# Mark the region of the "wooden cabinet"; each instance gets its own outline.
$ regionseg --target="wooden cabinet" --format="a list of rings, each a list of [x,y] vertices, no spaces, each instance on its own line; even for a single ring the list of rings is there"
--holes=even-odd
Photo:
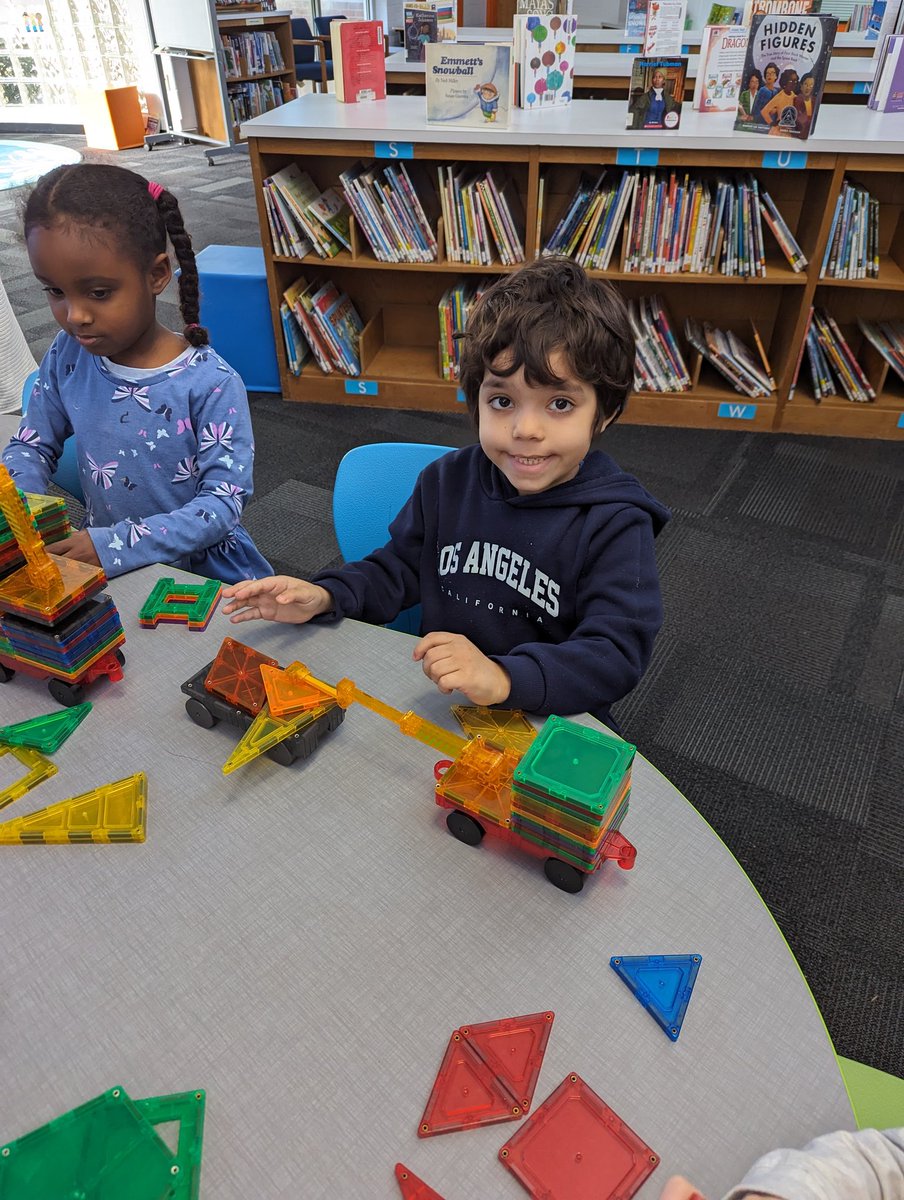
[[[361,232],[355,229],[351,249],[329,260],[312,255],[299,259],[274,254],[261,193],[262,179],[295,160],[322,189],[338,185],[339,173],[360,159],[413,156],[434,180],[437,166],[453,162],[498,169],[512,178],[523,209],[526,257],[534,258],[569,200],[581,170],[651,165],[704,176],[750,171],[769,192],[810,261],[804,272],[792,271],[764,223],[767,275],[746,278],[716,274],[637,274],[611,269],[604,273],[629,296],[657,293],[664,298],[677,333],[688,315],[733,329],[750,342],[750,319],[754,320],[771,362],[778,390],[768,401],[743,398],[707,364],[686,356],[695,383],[689,393],[634,393],[623,420],[643,424],[773,430],[904,439],[904,387],[862,340],[855,318],[901,316],[904,311],[904,118],[824,104],[817,136],[804,143],[731,132],[730,120],[685,109],[680,130],[674,135],[625,132],[622,103],[583,101],[549,114],[514,113],[511,128],[488,137],[480,131],[443,129],[425,125],[421,97],[393,97],[376,104],[340,105],[331,96],[308,96],[244,127],[250,143],[284,397],[289,400],[460,412],[462,399],[456,384],[442,379],[438,358],[439,327],[436,303],[452,282],[464,275],[497,275],[513,268],[465,266],[447,260],[440,221],[438,261],[426,265],[377,262]],[[331,279],[350,296],[365,322],[361,379],[325,374],[310,362],[298,378],[287,371],[278,307],[284,290],[302,273],[310,281]],[[792,400],[787,399],[813,304],[831,311],[878,391],[875,403],[858,405],[836,397],[816,405],[802,375]],[[819,280],[819,273],[835,203],[846,173],[879,197],[881,271],[877,280]],[[542,213],[537,212],[541,176],[544,180]]]

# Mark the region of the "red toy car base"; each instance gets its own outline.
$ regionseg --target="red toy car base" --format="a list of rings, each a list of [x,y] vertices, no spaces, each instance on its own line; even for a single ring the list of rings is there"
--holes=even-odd
[[[476,1050],[497,1079],[518,1103],[524,1113],[530,1107],[554,1019],[554,1013],[546,1012],[462,1027],[460,1032]]]
[[[575,1074],[571,1074],[534,1113],[515,1135],[500,1149],[499,1156],[535,1200],[629,1200],[659,1163],[659,1157]]]
[[[418,1130],[418,1136],[423,1137],[517,1119],[523,1114],[520,1106],[512,1099],[469,1043],[456,1031],[451,1037]]]
[[[443,1200],[443,1197],[401,1163],[397,1163],[395,1167],[395,1175],[398,1182],[403,1200]]]

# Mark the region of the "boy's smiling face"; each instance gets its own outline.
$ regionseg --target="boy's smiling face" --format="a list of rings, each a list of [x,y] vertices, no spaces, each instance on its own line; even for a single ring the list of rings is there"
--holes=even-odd
[[[550,356],[549,369],[563,381],[555,385],[531,386],[525,379],[523,366],[510,376],[494,373],[492,366],[486,370],[480,389],[478,404],[480,444],[485,454],[500,470],[520,495],[537,494],[574,478],[598,428],[598,406],[595,388],[576,378],[565,354],[557,352]],[[503,369],[507,366],[504,354],[494,365]]]

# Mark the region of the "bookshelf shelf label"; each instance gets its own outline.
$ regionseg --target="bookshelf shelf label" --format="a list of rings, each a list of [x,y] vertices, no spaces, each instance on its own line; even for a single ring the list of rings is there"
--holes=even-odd
[[[249,26],[259,26],[264,24],[264,17],[252,17],[247,19],[244,23]]]
[[[617,148],[616,164],[624,166],[646,166],[657,167],[659,162],[659,150],[655,148]]]
[[[378,382],[373,380],[347,379],[344,386],[345,393],[355,395],[379,395],[379,390]]]
[[[897,428],[904,429],[904,411],[899,416],[897,423]]]
[[[755,404],[750,404],[727,402],[721,402],[718,406],[717,414],[719,418],[735,420],[752,420],[755,418],[758,406]]]
[[[458,389],[457,387],[456,398],[457,402],[462,404],[466,403],[466,398],[463,390],[460,386]]]
[[[642,48],[641,44],[638,43],[622,44],[619,48],[620,53],[627,54],[639,54]]]
[[[374,142],[374,158],[401,159],[414,159],[414,143],[391,142]]]
[[[853,94],[865,94],[867,95],[871,93],[872,83],[873,82],[861,80],[862,81],[854,81],[853,86]]]
[[[808,156],[807,152],[803,152],[787,150],[767,151],[763,153],[762,162],[762,167],[770,169],[790,169],[797,170],[806,168]]]

